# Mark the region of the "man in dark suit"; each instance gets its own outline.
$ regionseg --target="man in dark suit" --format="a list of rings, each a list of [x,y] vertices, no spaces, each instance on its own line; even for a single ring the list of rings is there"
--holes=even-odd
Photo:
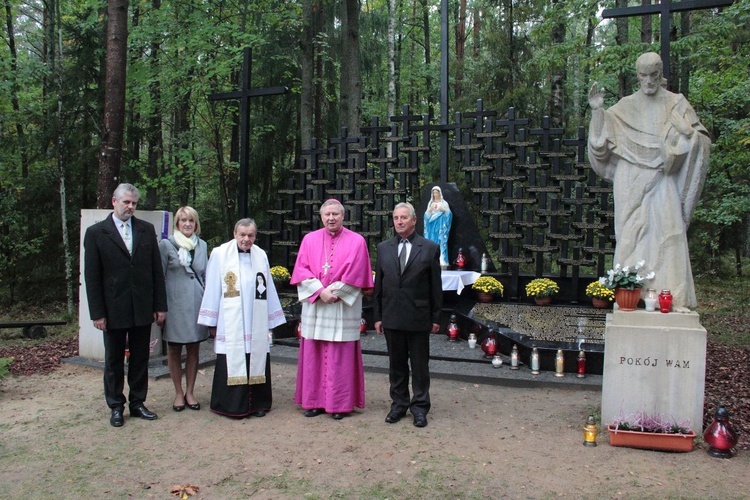
[[[430,384],[429,357],[430,334],[438,332],[442,302],[442,290],[439,246],[415,232],[417,217],[413,206],[408,203],[398,203],[393,212],[393,222],[397,236],[378,244],[374,294],[374,318],[376,332],[385,334],[390,364],[389,371],[391,409],[385,419],[387,423],[395,423],[405,416],[407,409],[412,413],[414,427],[425,427],[430,406],[429,388]],[[411,364],[413,397],[409,396],[409,364]]]
[[[105,399],[111,410],[110,424],[117,428],[124,424],[123,412],[126,400],[124,394],[124,362],[126,346],[130,353],[128,370],[129,406],[131,416],[154,421],[158,416],[144,406],[147,394],[151,323],[163,324],[166,317],[167,306],[165,284],[155,230],[152,224],[132,217],[141,194],[132,184],[120,184],[114,192],[112,201],[114,210],[106,219],[88,228],[84,239],[85,282],[91,318],[95,328],[102,330],[105,350],[104,383]]]

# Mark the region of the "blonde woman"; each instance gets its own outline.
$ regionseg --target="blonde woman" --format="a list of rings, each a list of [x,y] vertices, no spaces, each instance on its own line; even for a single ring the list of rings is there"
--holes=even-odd
[[[194,388],[197,375],[199,356],[199,344],[209,336],[207,327],[197,324],[198,314],[203,296],[207,258],[207,244],[197,236],[201,233],[198,213],[192,207],[186,206],[178,209],[175,215],[175,230],[173,236],[160,242],[159,247],[166,284],[168,309],[170,313],[166,323],[163,338],[168,342],[168,363],[170,375],[175,388],[173,410],[177,412],[183,411],[187,407],[198,411],[201,407],[194,394]],[[183,345],[186,351],[185,372],[186,385],[183,391],[182,382],[183,373],[181,359]]]

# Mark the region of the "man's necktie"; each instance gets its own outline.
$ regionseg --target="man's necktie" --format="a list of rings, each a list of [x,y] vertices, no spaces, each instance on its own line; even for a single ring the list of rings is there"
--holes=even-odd
[[[401,241],[402,247],[401,251],[399,255],[400,269],[401,272],[403,272],[406,266],[407,260],[407,246],[408,240],[406,239],[402,239]]]
[[[132,237],[130,233],[130,230],[128,225],[124,223],[122,223],[123,233],[123,239],[128,250],[128,252],[132,254]]]

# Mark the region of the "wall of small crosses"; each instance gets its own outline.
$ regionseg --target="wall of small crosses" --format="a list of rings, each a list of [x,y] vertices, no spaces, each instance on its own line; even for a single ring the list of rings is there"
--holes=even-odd
[[[431,123],[428,116],[415,114],[406,106],[385,125],[376,118],[361,130],[362,136],[333,138],[324,146],[314,139],[312,149],[303,152],[300,163],[292,172],[285,188],[279,190],[275,206],[269,210],[269,223],[259,229],[259,244],[268,251],[272,263],[292,268],[302,236],[320,227],[318,209],[327,198],[338,198],[347,208],[346,226],[364,236],[372,247],[392,234],[391,209],[399,201],[411,201],[417,208],[421,202],[420,167],[438,159],[440,134],[448,136],[450,172],[460,172],[461,178],[452,178],[474,210],[475,221],[490,253],[496,273],[506,288],[506,297],[523,298],[523,285],[534,277],[550,277],[562,286],[558,300],[574,303],[583,300],[585,286],[595,278],[604,274],[614,252],[612,188],[594,173],[586,158],[586,134],[583,128],[578,129],[575,137],[564,137],[564,129],[552,128],[546,117],[536,126],[510,108],[504,113],[484,109],[480,100],[475,111],[455,114],[455,123],[444,126]]]

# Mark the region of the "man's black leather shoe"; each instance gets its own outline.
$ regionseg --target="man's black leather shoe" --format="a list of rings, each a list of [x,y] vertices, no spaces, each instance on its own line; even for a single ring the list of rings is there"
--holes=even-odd
[[[111,412],[110,424],[114,427],[120,427],[124,425],[123,409],[118,408],[114,408]]]
[[[386,417],[384,422],[391,423],[397,423],[400,419],[404,417],[405,415],[404,413],[400,413],[396,411],[390,411]]]
[[[413,425],[416,427],[426,427],[427,425],[427,420],[426,415],[422,414],[416,414],[418,415],[414,415]]]
[[[321,408],[317,408],[313,409],[309,409],[304,412],[304,416],[307,417],[314,417],[322,414],[325,413],[325,410]]]
[[[332,418],[336,420],[340,420],[344,418],[347,415],[344,413],[333,413],[332,416]]]
[[[252,413],[249,415],[260,418],[266,416],[267,412],[264,410],[259,410],[257,411]]]
[[[143,419],[150,420],[156,420],[158,417],[156,413],[149,411],[144,405],[140,405],[131,409],[130,413],[132,417],[139,417]]]

